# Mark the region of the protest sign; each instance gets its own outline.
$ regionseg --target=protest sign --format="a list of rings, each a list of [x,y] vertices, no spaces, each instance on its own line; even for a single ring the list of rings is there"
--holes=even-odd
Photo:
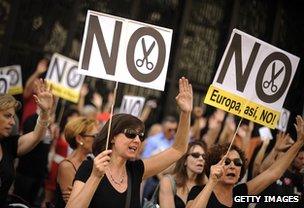
[[[0,93],[4,94],[8,93],[8,92],[10,85],[10,76],[8,75],[0,75]]]
[[[139,117],[141,114],[142,110],[144,106],[145,99],[144,97],[132,96],[124,95],[121,105],[120,109],[120,113],[125,113],[130,114],[134,116]]]
[[[279,120],[281,109],[290,85],[297,68],[299,58],[291,54],[238,30],[234,29],[227,47],[221,61],[212,84],[209,88],[206,96],[204,102],[211,105],[231,113],[266,126],[270,128],[275,128]]]
[[[0,75],[6,75],[10,76],[9,88],[8,93],[12,95],[21,94],[22,94],[23,90],[22,83],[22,79],[21,66],[19,65],[11,65],[13,66],[0,67]]]
[[[171,44],[172,34],[173,30],[123,18],[105,14],[92,11],[88,11],[86,21],[81,50],[79,64],[79,70],[81,74],[92,76],[104,79],[145,87],[158,90],[164,90]]]
[[[77,103],[79,98],[81,88],[84,81],[85,76],[78,73],[78,62],[74,60],[64,56],[57,53],[54,53],[50,62],[46,77],[45,78],[52,87],[52,92],[57,96],[75,103]]]
[[[286,132],[287,128],[290,115],[290,111],[284,108],[282,108],[282,110],[279,121],[277,127],[277,129],[281,131]]]

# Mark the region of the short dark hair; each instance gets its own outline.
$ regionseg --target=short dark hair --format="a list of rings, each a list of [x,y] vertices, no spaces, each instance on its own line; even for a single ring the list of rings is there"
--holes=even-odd
[[[210,170],[211,166],[217,164],[222,158],[226,153],[230,145],[230,143],[226,143],[224,144],[219,144],[215,145],[208,150],[207,154],[205,167],[205,171],[208,177],[209,177],[210,173]],[[241,161],[242,159],[243,164],[241,168],[240,176],[239,181],[242,179],[246,171],[246,166],[247,168],[245,153],[238,147],[234,145],[233,144],[230,150],[230,151],[234,150],[237,151],[240,156]]]
[[[112,143],[111,142],[114,137],[120,133],[122,133],[124,129],[130,128],[137,129],[140,131],[144,132],[145,129],[144,124],[141,120],[134,116],[129,114],[115,114],[117,115],[113,115],[112,119],[111,128],[109,139],[109,149],[113,148],[112,147]],[[108,131],[109,124],[109,120],[103,127],[99,133],[96,139],[93,144],[92,150],[94,155],[97,156],[98,154],[106,149],[106,143]]]
[[[169,115],[169,116],[164,117],[162,121],[162,124],[167,123],[165,122],[176,123],[177,122],[176,118],[173,116]]]

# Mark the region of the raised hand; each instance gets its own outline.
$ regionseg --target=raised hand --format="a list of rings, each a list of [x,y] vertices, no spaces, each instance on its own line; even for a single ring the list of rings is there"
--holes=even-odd
[[[296,124],[294,124],[297,132],[297,141],[300,141],[304,143],[304,121],[302,117],[298,115],[297,114],[296,120]]]
[[[175,98],[180,109],[184,112],[191,112],[193,107],[193,95],[191,83],[190,85],[188,81],[186,78],[182,77],[183,78],[179,79],[179,93]]]
[[[210,173],[209,180],[210,180],[215,183],[217,183],[219,179],[220,179],[223,174],[224,170],[224,162],[226,158],[227,157],[223,157],[217,164],[211,166],[210,169]]]
[[[276,142],[274,148],[277,152],[280,152],[285,151],[294,143],[290,136],[288,135],[290,134],[286,134],[282,132],[279,132],[276,136]]]
[[[89,90],[88,86],[85,82],[81,88],[80,93],[81,98],[82,97],[84,97],[88,94]]]
[[[99,93],[95,92],[94,91],[91,101],[97,109],[101,110],[102,105],[103,103],[103,99],[101,95]]]
[[[48,60],[44,58],[45,59],[41,59],[38,63],[38,64],[36,68],[36,72],[40,74],[45,73],[48,68]]]
[[[44,79],[40,79],[35,81],[35,91],[36,95],[34,95],[34,97],[35,101],[42,111],[43,112],[45,112],[50,113],[54,104],[55,100],[50,88],[49,86],[48,88],[46,81],[42,80]]]
[[[103,177],[108,166],[109,166],[110,158],[109,154],[111,154],[112,150],[106,150],[98,154],[94,159],[94,161],[92,173],[93,174],[97,177]]]

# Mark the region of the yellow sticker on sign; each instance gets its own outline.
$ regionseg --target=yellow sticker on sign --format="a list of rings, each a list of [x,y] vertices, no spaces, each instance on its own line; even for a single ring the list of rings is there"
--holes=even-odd
[[[14,95],[18,94],[22,94],[23,93],[23,89],[21,85],[21,87],[19,86],[15,86],[10,88],[9,87],[8,94]]]
[[[76,90],[72,90],[74,89],[67,88],[59,84],[54,82],[48,81],[48,84],[51,84],[52,93],[56,96],[57,96],[72,102],[77,103],[79,98],[79,92]]]
[[[260,104],[258,104],[240,96],[231,93],[214,86],[210,85],[206,96],[204,101],[205,103],[233,114],[247,119],[273,129],[277,126],[278,121],[280,117],[280,112],[266,107]]]

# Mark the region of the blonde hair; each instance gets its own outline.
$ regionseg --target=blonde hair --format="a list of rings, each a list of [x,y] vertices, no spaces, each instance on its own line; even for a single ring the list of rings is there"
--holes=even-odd
[[[0,94],[0,111],[3,111],[13,107],[15,110],[19,110],[21,107],[21,103],[15,99],[12,95],[6,94]]]
[[[76,149],[77,147],[77,145],[76,136],[79,135],[87,134],[85,133],[92,130],[94,126],[97,126],[97,121],[94,119],[83,117],[78,117],[68,122],[65,127],[64,132],[65,138],[66,140],[69,144],[71,148]]]

